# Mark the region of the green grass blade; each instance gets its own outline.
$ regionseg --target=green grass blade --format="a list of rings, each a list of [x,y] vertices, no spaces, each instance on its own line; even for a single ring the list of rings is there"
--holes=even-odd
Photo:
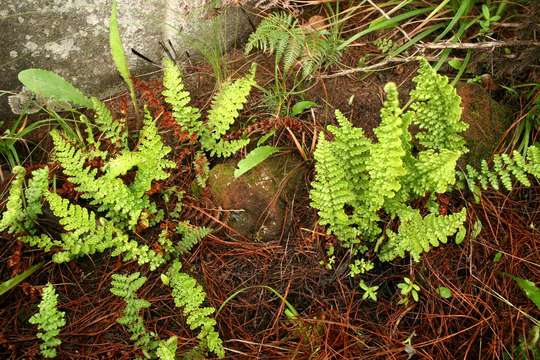
[[[391,57],[389,58],[395,57],[414,45],[437,30],[443,27],[444,25],[445,24],[440,24],[438,25],[434,25],[429,27],[402,45],[398,48],[389,53],[388,57]]]
[[[352,36],[341,44],[338,48],[338,50],[342,50],[348,46],[355,41],[370,33],[375,31],[394,27],[399,25],[403,21],[415,16],[423,14],[432,10],[431,6],[427,8],[424,8],[412,10],[389,19],[378,18],[371,23],[369,27],[358,33]]]
[[[465,16],[466,16],[471,9],[474,4],[475,0],[463,0],[460,5],[454,16],[448,24],[444,31],[436,37],[435,41],[438,41],[444,38],[445,35],[452,30],[457,23]]]
[[[0,284],[0,296],[12,289],[31,275],[36,271],[43,266],[43,263],[39,263],[32,266],[22,273],[17,275],[6,281]]]
[[[113,1],[109,27],[109,42],[113,61],[119,73],[124,80],[129,89],[132,102],[137,115],[138,115],[136,98],[134,86],[130,74],[127,60],[122,43],[118,27],[117,6],[116,1]]]

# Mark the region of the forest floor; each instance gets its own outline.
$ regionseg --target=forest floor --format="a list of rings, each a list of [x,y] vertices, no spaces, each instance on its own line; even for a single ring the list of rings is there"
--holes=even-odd
[[[229,226],[207,190],[192,195],[191,186],[197,174],[192,164],[197,148],[170,120],[170,113],[161,96],[161,79],[139,79],[136,83],[139,98],[159,119],[160,128],[166,141],[173,149],[172,157],[180,167],[163,185],[187,191],[182,218],[215,229],[183,260],[184,268],[198,279],[207,293],[208,303],[220,310],[214,315],[229,359],[504,359],[528,335],[535,318],[540,320],[540,312],[508,274],[535,281],[540,280],[540,185],[537,181],[529,188],[515,188],[512,192],[484,191],[478,204],[470,194],[458,192],[439,198],[439,202],[450,212],[466,207],[468,212],[467,229],[470,234],[479,219],[483,225],[476,238],[468,237],[459,245],[449,242],[424,254],[420,263],[405,259],[379,264],[365,279],[380,285],[377,302],[362,301],[357,281],[348,276],[349,257],[344,249],[336,248],[337,262],[330,271],[319,263],[327,260],[327,249],[338,241],[318,225],[316,211],[309,206],[308,190],[314,174],[312,153],[317,134],[334,121],[333,111],[340,109],[370,136],[378,123],[386,82],[397,82],[404,103],[417,67],[413,61],[375,72],[332,77],[317,76],[301,95],[302,99],[315,101],[319,106],[296,117],[275,115],[267,109],[263,92],[255,90],[239,123],[255,138],[275,129],[271,144],[285,149],[284,153],[301,158],[304,170],[303,187],[286,207],[291,226],[278,238],[265,242],[255,242],[240,236]],[[125,329],[116,322],[124,302],[109,292],[110,275],[120,270],[141,271],[135,262],[126,263],[105,253],[64,264],[53,264],[49,254],[26,246],[11,235],[3,234],[0,243],[0,279],[6,279],[43,260],[45,265],[15,289],[0,298],[0,359],[37,359],[40,355],[35,330],[27,321],[34,310],[43,284],[53,282],[60,297],[61,310],[67,313],[67,324],[62,332],[59,359],[133,359],[138,352]],[[196,346],[196,337],[187,327],[155,272],[143,271],[148,280],[139,294],[153,305],[145,314],[147,328],[163,337],[178,336],[181,350]],[[248,71],[252,62],[258,62],[257,81],[261,87],[271,87],[274,80],[274,59],[262,54],[246,56],[234,50],[226,57],[227,73],[232,79]],[[186,66],[185,73],[194,104],[206,110],[217,87],[211,67],[201,62]],[[510,76],[522,82],[539,82],[537,59],[529,60],[537,72],[526,66],[509,68],[494,55],[492,61],[476,64],[477,69],[492,66],[493,81]],[[28,143],[37,144],[27,162],[29,168],[37,168],[48,163],[51,146],[47,128],[29,135]],[[397,284],[405,277],[413,278],[421,288],[419,303],[399,304]],[[493,97],[513,110],[516,121],[521,117],[521,104],[500,90],[484,87]],[[130,116],[129,95],[125,93],[109,99],[108,104],[117,114]],[[349,49],[343,61],[353,67],[359,53],[373,50],[363,47]],[[269,287],[280,293],[301,314],[295,319],[284,315],[286,304]],[[61,179],[57,187],[68,198],[78,195]],[[453,295],[445,299],[436,292],[439,287],[447,287]],[[505,137],[493,139],[496,151],[505,148]],[[156,232],[143,235],[147,244],[155,244]],[[6,175],[1,188],[4,194],[11,178]],[[246,152],[235,155],[240,159]]]

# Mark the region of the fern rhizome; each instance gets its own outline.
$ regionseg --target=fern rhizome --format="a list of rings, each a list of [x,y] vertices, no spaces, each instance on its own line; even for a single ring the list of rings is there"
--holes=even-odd
[[[448,191],[456,182],[456,164],[461,155],[467,151],[461,133],[468,128],[461,120],[460,98],[453,87],[449,85],[446,77],[437,74],[426,61],[422,61],[418,74],[413,80],[417,87],[411,92],[409,109],[404,112],[400,106],[396,84],[388,83],[385,88],[387,98],[381,110],[381,123],[374,131],[377,142],[370,141],[360,128],[356,128],[337,110],[336,115],[338,126],[329,126],[328,130],[334,137],[330,141],[321,133],[314,156],[316,163],[316,175],[310,195],[313,207],[318,210],[320,222],[355,254],[363,253],[375,246],[380,260],[387,261],[407,255],[418,261],[422,253],[439,244],[459,231],[464,231],[465,208],[453,214],[439,215],[435,200],[436,194]],[[411,201],[428,195],[432,205],[427,214],[411,206]],[[410,129],[414,124],[419,130],[413,134]],[[389,225],[383,234],[383,220]],[[399,224],[396,230],[392,224]]]

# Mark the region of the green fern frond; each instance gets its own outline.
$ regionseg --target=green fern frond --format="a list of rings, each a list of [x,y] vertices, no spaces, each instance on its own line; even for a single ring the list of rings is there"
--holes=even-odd
[[[145,353],[148,358],[152,355],[158,345],[153,339],[154,334],[147,331],[144,324],[144,320],[139,313],[142,310],[150,307],[150,303],[147,300],[138,298],[136,293],[146,281],[146,277],[140,275],[139,271],[128,275],[118,274],[113,274],[110,291],[115,295],[122,298],[126,304],[121,317],[117,319],[118,323],[125,326],[131,334],[130,340]]]
[[[173,112],[173,117],[183,130],[188,131],[191,135],[196,134],[198,135],[202,133],[203,129],[203,125],[200,119],[201,115],[198,109],[197,109],[188,105],[191,101],[189,92],[185,90],[180,69],[178,67],[172,60],[166,58],[163,63],[164,70],[163,81],[164,88],[163,95],[167,103],[171,105]]]
[[[442,149],[439,153],[432,150],[421,151],[418,155],[417,160],[412,163],[412,167],[408,172],[409,175],[403,179],[404,185],[414,196],[424,196],[425,193],[443,193],[449,190],[450,186],[455,184],[456,178],[456,169],[457,161],[462,154],[461,152],[453,150]]]
[[[68,176],[68,180],[76,185],[76,190],[82,193],[82,198],[89,199],[91,205],[98,205],[98,211],[105,211],[110,219],[115,219],[118,223],[127,222],[131,227],[135,226],[142,210],[147,206],[147,200],[134,195],[121,179],[106,174],[96,179],[97,170],[85,166],[85,163],[88,159],[87,155],[82,151],[63,139],[63,137],[54,130],[51,134],[55,148],[55,156],[62,166],[64,173]],[[114,165],[119,167],[122,165],[116,164]]]
[[[512,156],[505,154],[496,154],[493,158],[493,165],[491,170],[486,160],[482,160],[479,171],[468,164],[466,168],[466,175],[469,186],[473,186],[479,185],[484,191],[491,187],[498,191],[501,183],[505,189],[509,191],[513,189],[513,179],[517,180],[520,184],[527,187],[531,186],[529,175],[540,179],[540,146],[534,145],[527,148],[527,155],[525,159],[518,151],[513,151]]]
[[[184,90],[180,70],[168,59],[164,64],[164,84],[165,90],[163,94],[166,100],[173,108],[173,116],[178,123],[192,135],[197,135],[203,149],[209,152],[212,156],[227,157],[236,152],[249,143],[249,139],[226,140],[223,137],[238,116],[240,111],[247,101],[251,89],[255,84],[255,73],[256,67],[254,63],[250,72],[245,76],[225,86],[213,100],[206,124],[200,122],[200,111],[189,106],[190,99],[188,92]]]
[[[439,150],[443,149],[459,151],[463,153],[467,152],[464,138],[460,134],[469,128],[466,123],[461,120],[461,100],[454,87],[449,84],[447,77],[439,74],[435,71],[425,59],[421,59],[418,74],[413,80],[415,88],[410,94],[412,103],[410,107],[413,114],[413,123],[418,125],[420,132],[415,136],[426,149]]]
[[[397,233],[387,228],[387,241],[382,247],[378,255],[380,260],[385,261],[390,261],[398,257],[403,257],[409,254],[414,261],[419,261],[422,253],[429,251],[431,247],[437,247],[442,243],[446,243],[448,237],[455,235],[462,226],[466,219],[466,212],[465,208],[458,213],[444,216],[431,213],[424,217],[421,216],[419,210],[408,207],[404,207],[398,214],[400,221],[400,225]]]
[[[23,226],[25,219],[23,192],[25,172],[26,173],[24,168],[20,166],[14,166],[12,172],[16,175],[12,182],[9,189],[9,193],[6,205],[6,209],[2,215],[2,219],[0,221],[0,231],[6,230],[10,233],[17,233],[25,230]]]
[[[220,358],[224,358],[224,351],[222,341],[219,337],[219,335],[215,329],[216,321],[209,316],[216,310],[211,307],[201,307],[205,300],[206,296],[201,286],[197,284],[196,280],[190,276],[181,272],[181,263],[176,260],[171,265],[166,273],[169,280],[169,285],[172,289],[172,295],[176,306],[182,309],[184,316],[186,316],[186,322],[192,330],[199,329],[198,338],[207,349],[215,354]]]
[[[370,151],[369,173],[371,180],[371,186],[373,191],[368,194],[368,206],[372,211],[376,211],[383,206],[385,199],[392,199],[401,187],[401,179],[406,173],[403,159],[406,154],[403,144],[400,140],[403,138],[403,131],[401,113],[396,85],[394,83],[390,83],[385,86],[387,97],[381,110],[381,124],[374,130],[378,143],[371,146]]]
[[[96,98],[92,98],[93,110],[95,111],[94,122],[98,129],[101,134],[101,138],[110,140],[114,144],[119,144],[125,147],[127,146],[127,132],[123,124],[113,118],[112,114],[105,104]]]
[[[218,142],[229,129],[236,119],[246,103],[252,87],[256,84],[255,80],[256,64],[252,64],[250,71],[247,75],[223,87],[212,102],[211,108],[208,113],[208,121],[209,135]]]
[[[284,72],[287,73],[293,68],[294,64],[299,63],[302,65],[302,76],[307,77],[312,74],[315,70],[322,66],[334,63],[338,61],[341,53],[339,46],[343,40],[335,38],[328,37],[328,31],[324,30],[316,30],[308,26],[304,27],[300,26],[296,18],[290,14],[282,12],[276,12],[264,18],[255,31],[249,36],[245,48],[246,55],[254,49],[259,49],[267,53],[275,53],[276,64],[282,61]]]
[[[172,161],[165,158],[170,153],[171,149],[163,143],[154,120],[148,110],[145,109],[144,125],[140,135],[140,141],[137,149],[137,153],[140,159],[137,165],[138,169],[134,180],[130,187],[131,193],[137,198],[142,198],[146,192],[150,189],[153,181],[163,180],[167,179],[170,175],[164,170],[173,168],[177,165]]]
[[[118,229],[110,222],[102,218],[98,219],[94,213],[76,204],[72,204],[55,193],[49,192],[45,196],[54,215],[59,218],[59,222],[67,232],[62,234],[60,245],[63,251],[53,255],[53,261],[58,262],[65,262],[77,257],[102,252],[110,248],[114,249],[111,256],[123,255],[125,260],[136,260],[141,265],[149,263],[152,270],[160,266],[165,260],[162,256],[152,250],[146,245],[140,245]]]
[[[44,233],[39,235],[35,235],[23,236],[19,238],[22,242],[32,247],[43,249],[45,251],[50,251],[54,247],[59,247],[62,245],[60,241],[54,240]]]
[[[49,182],[48,178],[49,174],[49,170],[47,167],[40,169],[32,171],[30,181],[29,179],[28,185],[25,191],[26,206],[25,211],[25,227],[29,233],[34,234],[35,230],[34,224],[38,216],[42,214],[42,205],[41,201],[43,194],[47,191]]]
[[[156,351],[156,355],[159,360],[176,360],[177,340],[176,336],[173,336],[168,339],[160,341]]]
[[[58,302],[55,290],[52,284],[48,283],[42,293],[42,299],[39,304],[39,312],[33,315],[29,320],[30,324],[38,325],[39,332],[38,330],[37,336],[42,342],[40,345],[40,351],[42,356],[46,358],[52,358],[56,357],[56,348],[62,343],[58,336],[62,328],[66,324],[65,319],[65,313],[57,309]]]
[[[189,251],[200,241],[205,237],[211,233],[211,230],[205,227],[196,227],[192,225],[187,221],[183,221],[178,223],[176,227],[176,233],[182,236],[182,239],[176,244],[176,248],[179,254],[183,254]]]

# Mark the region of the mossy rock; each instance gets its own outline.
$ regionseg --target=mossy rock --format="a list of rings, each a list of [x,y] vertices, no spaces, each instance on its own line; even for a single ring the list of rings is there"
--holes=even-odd
[[[286,154],[268,159],[238,178],[233,177],[238,160],[232,160],[214,166],[210,171],[208,183],[215,205],[229,211],[227,218],[227,224],[239,234],[255,241],[268,241],[279,240],[282,234],[286,234],[290,225],[288,208],[297,193],[302,190],[303,179],[306,172],[301,160]]]
[[[504,133],[508,129],[512,122],[512,111],[507,107],[496,102],[484,88],[476,84],[459,83],[457,87],[457,92],[461,98],[462,114],[462,120],[470,125],[464,135],[470,152],[463,157],[464,163],[476,166],[479,166],[482,159],[489,159],[493,153]]]

